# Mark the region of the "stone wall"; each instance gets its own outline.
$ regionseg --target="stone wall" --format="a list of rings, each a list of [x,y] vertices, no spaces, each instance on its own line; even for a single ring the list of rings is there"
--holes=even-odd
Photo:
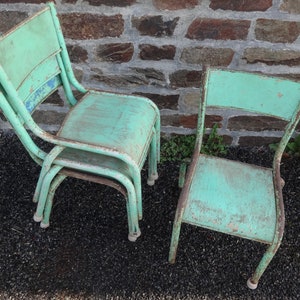
[[[162,133],[167,134],[177,133],[188,134],[194,132],[199,94],[199,88],[203,65],[219,66],[231,69],[247,70],[279,75],[300,80],[300,0],[135,0],[56,0],[56,4],[76,76],[85,86],[105,90],[144,95],[155,101],[161,110],[162,122]],[[210,111],[207,125],[208,129],[215,122],[219,122],[219,133],[225,136],[228,143],[245,145],[269,143],[282,134],[278,129],[279,124],[272,119],[252,116],[240,116],[233,113]],[[46,1],[34,0],[8,0],[0,2],[0,33],[4,33],[14,25],[43,7]],[[44,105],[35,115],[46,129],[55,130],[67,110],[59,95],[54,95],[49,103]],[[0,123],[0,128],[8,128],[8,124],[3,119]],[[236,131],[236,123],[243,127],[243,131]],[[46,110],[50,114],[50,118],[45,117]]]

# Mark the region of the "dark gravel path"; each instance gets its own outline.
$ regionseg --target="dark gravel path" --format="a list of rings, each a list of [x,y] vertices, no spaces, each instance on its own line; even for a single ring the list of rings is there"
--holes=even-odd
[[[32,219],[35,205],[31,200],[40,170],[24,151],[15,136],[3,134],[0,138],[1,145],[0,160],[0,229],[0,299],[296,299],[300,298],[299,272],[300,268],[300,198],[300,158],[283,159],[282,172],[286,182],[284,192],[286,207],[286,227],[284,240],[277,254],[264,275],[257,290],[251,291],[246,286],[246,281],[260,259],[266,246],[260,244],[190,226],[183,226],[176,265],[170,265],[167,261],[172,224],[179,193],[177,186],[178,166],[173,163],[167,163],[160,166],[160,178],[154,187],[148,187],[143,173],[143,190],[144,218],[141,222],[142,235],[135,244],[127,241],[127,228],[124,198],[111,188],[68,178],[57,191],[50,229],[42,230]],[[229,156],[250,162],[258,161],[263,164],[270,162],[270,153],[266,148],[250,149],[237,149],[230,149]]]

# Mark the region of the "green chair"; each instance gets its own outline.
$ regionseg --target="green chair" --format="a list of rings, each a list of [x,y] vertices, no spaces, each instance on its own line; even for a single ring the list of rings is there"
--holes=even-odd
[[[202,84],[202,95],[199,106],[196,145],[192,159],[187,172],[179,200],[174,221],[169,256],[169,262],[174,264],[176,256],[182,222],[216,231],[267,244],[268,247],[255,271],[247,282],[248,288],[255,289],[261,276],[274,256],[281,242],[283,236],[285,219],[282,193],[283,181],[280,174],[280,165],[282,154],[299,120],[300,114],[300,83],[268,76],[253,73],[216,69],[208,69],[205,73]],[[266,168],[254,165],[206,155],[200,153],[203,137],[205,116],[207,107],[230,110],[240,110],[275,117],[285,121],[287,125],[274,157],[272,168]]]
[[[33,201],[38,202],[34,219],[41,222],[42,227],[48,227],[52,201],[56,187],[68,176],[72,176],[105,184],[115,187],[126,195],[129,230],[129,239],[133,241],[140,235],[138,220],[142,218],[141,170],[148,156],[148,184],[152,185],[158,177],[157,170],[157,164],[159,160],[160,136],[160,118],[158,109],[154,103],[146,98],[142,97],[97,91],[85,88],[75,79],[55,8],[53,3],[49,3],[45,8],[0,37],[0,102],[2,111],[15,130],[26,149],[35,161],[42,166]],[[58,89],[62,91],[71,107],[58,133],[53,134],[42,129],[34,120],[32,115],[39,105]],[[52,145],[52,150],[48,153],[42,150],[35,142],[32,135],[41,139]]]

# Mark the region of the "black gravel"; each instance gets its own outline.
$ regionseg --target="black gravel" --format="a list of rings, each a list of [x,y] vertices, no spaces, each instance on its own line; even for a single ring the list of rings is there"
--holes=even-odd
[[[134,243],[127,241],[127,223],[124,198],[113,189],[103,186],[70,178],[63,182],[57,191],[50,227],[44,231],[32,218],[36,206],[31,200],[40,170],[23,149],[20,143],[13,134],[2,133],[0,140],[1,144],[0,161],[0,224],[1,228],[0,245],[0,299],[296,299],[300,298],[299,270],[300,266],[300,158],[284,158],[282,165],[282,174],[286,182],[284,193],[286,212],[286,226],[284,240],[278,252],[263,276],[256,291],[251,291],[246,286],[246,282],[264,252],[265,245],[201,229],[193,226],[183,225],[176,265],[170,265],[167,260],[173,219],[180,190],[177,186],[178,168],[177,163],[165,163],[159,166],[160,177],[155,186],[151,187],[146,185],[145,169],[143,173],[143,195],[144,217],[140,224],[143,235]],[[271,153],[267,148],[254,148],[248,149],[232,148],[227,156],[249,162],[257,162],[263,165],[270,165]]]

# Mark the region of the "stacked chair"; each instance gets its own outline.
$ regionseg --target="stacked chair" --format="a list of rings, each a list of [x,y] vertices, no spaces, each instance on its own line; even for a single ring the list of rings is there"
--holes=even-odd
[[[41,222],[41,227],[49,227],[49,219],[55,190],[64,179],[69,176],[100,183],[114,187],[125,195],[128,218],[129,240],[134,241],[140,235],[139,220],[142,216],[141,170],[147,159],[149,164],[148,179],[148,184],[152,185],[158,177],[157,170],[157,164],[159,160],[160,136],[160,118],[158,109],[154,103],[146,98],[142,97],[97,91],[85,88],[75,79],[55,8],[53,3],[49,3],[45,8],[20,24],[4,35],[0,37],[0,108],[20,139],[25,148],[34,160],[42,166],[35,192],[33,199],[38,205],[33,219]],[[57,90],[64,94],[71,108],[57,134],[50,133],[42,129],[34,120],[32,114],[49,96]],[[36,143],[36,139],[41,139],[51,145],[51,151],[45,152]]]

